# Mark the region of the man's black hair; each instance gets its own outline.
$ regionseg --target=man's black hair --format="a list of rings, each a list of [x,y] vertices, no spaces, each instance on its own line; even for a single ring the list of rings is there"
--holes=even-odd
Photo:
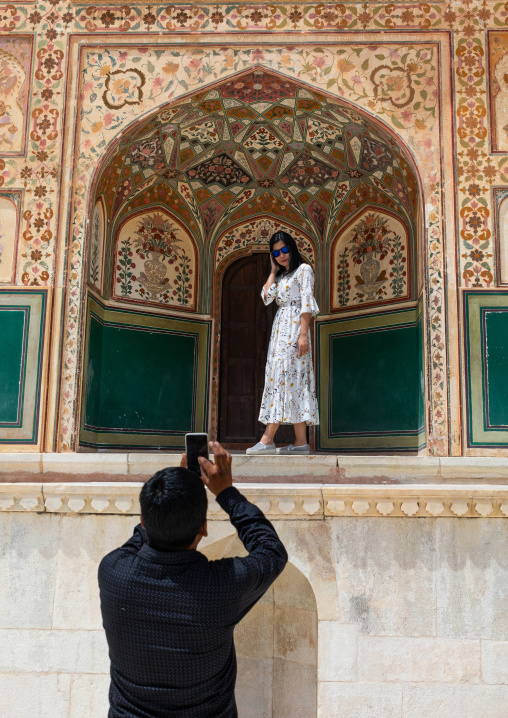
[[[207,506],[207,494],[201,478],[194,472],[182,467],[171,467],[159,471],[145,483],[141,490],[140,497],[141,513],[151,548],[168,551],[187,549],[193,542],[206,518]]]
[[[269,243],[270,252],[272,252],[275,244],[281,241],[290,249],[290,265],[288,271],[290,274],[302,264],[307,264],[306,260],[301,255],[294,239],[290,234],[282,230],[279,230],[271,236]],[[276,276],[278,276],[284,272],[285,268],[277,262],[277,258],[275,261],[279,268]]]

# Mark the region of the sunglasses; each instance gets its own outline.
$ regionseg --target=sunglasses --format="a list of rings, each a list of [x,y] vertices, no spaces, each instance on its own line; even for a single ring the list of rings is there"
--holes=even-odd
[[[289,249],[287,246],[285,246],[280,249],[282,250],[274,250],[273,249],[272,254],[274,258],[278,258],[280,256],[281,252],[284,254],[288,254],[290,250]]]

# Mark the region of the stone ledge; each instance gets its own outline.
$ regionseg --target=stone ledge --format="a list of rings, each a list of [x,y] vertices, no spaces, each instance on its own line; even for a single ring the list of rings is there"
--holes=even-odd
[[[323,484],[346,485],[378,485],[455,483],[460,484],[483,482],[508,486],[508,457],[479,457],[353,456],[320,453],[302,457],[282,456],[248,456],[244,454],[233,454],[233,472],[239,482],[250,482],[268,478],[273,483],[284,485],[290,478],[300,485],[313,482],[318,486]],[[32,482],[37,479],[43,483],[117,482],[142,481],[164,467],[180,465],[180,453],[31,453],[21,453],[0,453],[0,482]]]
[[[290,519],[323,520],[329,517],[368,517],[439,518],[444,517],[467,518],[508,518],[508,487],[493,485],[397,485],[383,486],[292,484],[247,484],[237,483],[236,486],[271,518],[281,520]],[[30,512],[76,514],[114,514],[135,515],[139,513],[138,494],[143,483],[96,483],[0,483],[0,512]],[[226,515],[209,494],[209,519],[214,520],[226,520]]]

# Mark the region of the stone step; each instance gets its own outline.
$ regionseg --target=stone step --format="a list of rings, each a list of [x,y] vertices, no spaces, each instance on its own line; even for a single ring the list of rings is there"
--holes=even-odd
[[[487,481],[491,483],[508,484],[508,457],[477,457],[349,456],[322,453],[305,456],[249,456],[242,454],[233,454],[233,474],[236,481],[243,482],[338,484],[413,484],[418,483]],[[0,482],[30,482],[129,481],[145,480],[163,467],[180,465],[181,453],[1,453],[0,458]]]

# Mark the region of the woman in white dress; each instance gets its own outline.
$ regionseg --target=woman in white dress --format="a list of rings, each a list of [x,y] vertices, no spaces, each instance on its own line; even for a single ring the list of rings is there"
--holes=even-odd
[[[259,417],[260,422],[267,425],[260,442],[247,450],[247,454],[286,454],[301,455],[310,453],[305,426],[319,424],[319,419],[311,350],[309,326],[311,317],[320,312],[314,296],[314,272],[301,256],[293,237],[284,231],[278,231],[270,238],[271,273],[260,294],[266,306],[275,300],[279,306],[273,324],[267,359],[264,388]],[[274,443],[275,432],[281,424],[293,424],[295,433],[295,444],[277,449]]]

